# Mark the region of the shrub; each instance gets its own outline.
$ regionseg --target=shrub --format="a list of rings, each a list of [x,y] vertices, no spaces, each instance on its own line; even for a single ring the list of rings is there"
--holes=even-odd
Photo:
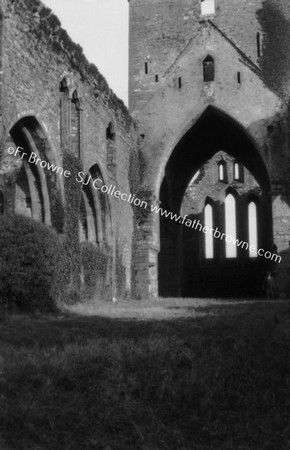
[[[60,290],[58,284],[59,277],[57,275],[59,271],[59,264],[61,252],[61,242],[57,233],[46,225],[36,222],[31,219],[18,215],[8,216],[2,215],[0,219],[0,305],[10,309],[17,308],[21,310],[51,310],[55,309],[57,303]]]
[[[107,248],[102,249],[91,243],[87,242],[80,243],[81,253],[81,262],[83,270],[83,275],[82,296],[86,298],[91,298],[96,297],[100,299],[108,298],[110,294],[107,282],[107,276],[109,267],[109,257]]]

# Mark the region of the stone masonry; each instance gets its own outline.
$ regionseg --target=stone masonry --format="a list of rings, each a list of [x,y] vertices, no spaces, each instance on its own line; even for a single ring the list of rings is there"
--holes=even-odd
[[[191,295],[260,295],[261,279],[266,269],[274,270],[280,289],[280,296],[290,296],[289,261],[290,221],[290,159],[289,136],[290,55],[288,47],[290,36],[290,6],[287,0],[203,0],[204,4],[211,2],[215,12],[201,15],[201,0],[129,0],[129,113],[123,102],[116,97],[96,67],[87,61],[79,45],[72,42],[55,15],[38,0],[0,0],[0,214],[22,213],[63,233],[63,224],[70,221],[67,181],[63,173],[52,173],[44,166],[30,164],[31,154],[64,169],[71,160],[83,173],[81,199],[73,214],[80,227],[71,233],[75,241],[88,242],[108,252],[110,268],[105,277],[110,297],[156,298],[160,295],[170,296]],[[154,204],[175,214],[191,214],[204,220],[203,206],[207,196],[223,210],[227,189],[234,189],[245,206],[252,191],[260,198],[259,238],[266,251],[274,250],[283,257],[280,264],[239,254],[235,260],[227,260],[221,246],[217,258],[210,262],[204,261],[204,242],[172,220],[167,221],[149,210]],[[231,166],[236,160],[246,169],[243,184],[216,184],[214,169],[221,154]],[[247,219],[241,213],[238,225],[242,238],[247,239]],[[126,201],[119,196],[100,191],[101,185],[114,188],[126,196]],[[148,207],[143,209],[127,201],[130,195],[147,202]],[[27,152],[24,158],[12,156],[10,149],[19,146]],[[198,172],[204,175],[191,185],[192,177]],[[71,277],[83,277],[82,268]],[[242,289],[242,283],[258,287]]]

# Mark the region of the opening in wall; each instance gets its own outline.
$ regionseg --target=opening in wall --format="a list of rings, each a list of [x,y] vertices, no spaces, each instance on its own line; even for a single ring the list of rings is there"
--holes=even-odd
[[[81,159],[81,114],[80,101],[76,89],[73,93],[71,103],[71,112],[70,116],[71,122],[70,131],[71,135],[70,138],[71,144],[71,148],[73,155],[80,159]]]
[[[215,0],[201,0],[201,15],[204,16],[208,15],[215,14]]]
[[[257,253],[258,245],[258,238],[257,217],[257,207],[255,202],[251,201],[248,206],[248,216],[249,244],[249,257],[251,258],[255,258],[259,255]]]
[[[145,68],[144,66],[145,74],[148,74],[148,64],[149,63],[145,62]]]
[[[215,72],[214,63],[214,58],[209,55],[204,59],[203,64],[203,76],[204,82],[210,82],[214,81],[214,70]]]
[[[212,233],[205,233],[205,258],[208,259],[213,259],[214,255],[214,238]],[[213,208],[211,204],[207,203],[204,210],[204,222],[206,227],[210,230],[214,228],[213,225]]]
[[[260,57],[261,55],[261,37],[259,32],[258,31],[256,35],[257,47],[257,57]]]
[[[222,160],[218,164],[218,181],[227,182],[227,166],[226,162]]]
[[[237,248],[234,242],[237,238],[236,225],[236,199],[231,193],[226,196],[225,202],[225,222],[226,242],[225,240],[226,246],[226,258],[237,258]]]
[[[234,162],[233,171],[234,179],[235,181],[244,182],[244,167],[236,161]]]

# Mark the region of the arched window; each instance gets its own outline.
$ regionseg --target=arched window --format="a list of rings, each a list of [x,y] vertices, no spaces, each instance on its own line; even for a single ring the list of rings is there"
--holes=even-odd
[[[204,82],[210,82],[214,81],[214,71],[215,73],[214,64],[214,59],[209,55],[204,59],[203,64],[203,76]]]
[[[60,129],[61,147],[63,151],[68,151],[69,147],[69,119],[70,115],[69,100],[69,93],[68,84],[66,78],[64,77],[60,83]]]
[[[237,248],[235,244],[232,243],[237,239],[236,227],[236,200],[234,196],[230,193],[226,196],[225,203],[225,231],[226,235],[225,239],[226,243],[226,258],[237,258]]]
[[[226,162],[222,160],[223,161],[219,161],[218,166],[218,180],[223,182],[227,182],[227,167]]]
[[[257,206],[255,202],[251,201],[248,206],[248,220],[249,248],[249,256],[250,258],[254,258],[258,256],[257,252],[258,250],[258,238],[257,217]]]
[[[244,172],[242,164],[241,166],[236,160],[234,163],[234,180],[237,181],[243,182],[244,180]]]
[[[234,164],[234,178],[235,180],[239,180],[240,176],[239,164],[236,161]]]
[[[111,122],[110,122],[106,130],[107,155],[107,167],[110,175],[115,176],[116,174],[116,135],[114,129],[113,123]]]
[[[87,241],[93,243],[98,243],[98,233],[97,214],[95,202],[92,190],[90,183],[83,185],[82,196],[80,205],[79,224],[79,234],[80,242]]]
[[[215,0],[201,0],[201,14],[202,16],[207,15],[215,14]]]
[[[214,257],[214,238],[212,233],[205,233],[205,258],[208,259],[213,259]],[[207,203],[204,210],[204,220],[205,226],[209,228],[209,230],[213,229],[213,208],[211,204]]]
[[[71,108],[71,148],[73,155],[80,159],[81,159],[81,114],[80,101],[76,89],[73,93],[71,103],[72,103]]]

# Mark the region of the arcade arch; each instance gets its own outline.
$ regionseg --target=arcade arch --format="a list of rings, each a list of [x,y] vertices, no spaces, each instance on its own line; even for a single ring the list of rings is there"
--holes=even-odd
[[[242,171],[246,169],[256,182],[261,194],[260,223],[263,222],[263,229],[259,227],[259,243],[269,250],[272,246],[272,216],[270,198],[270,183],[266,166],[254,142],[240,124],[224,113],[213,107],[208,107],[199,119],[177,144],[170,157],[165,168],[165,174],[160,189],[160,197],[161,207],[180,215],[188,214],[191,219],[199,219],[203,226],[205,219],[207,223],[218,223],[223,231],[232,227],[231,233],[245,241],[249,238],[249,199],[241,187],[244,180],[238,181],[234,169],[227,180],[218,180],[219,172],[216,167],[210,164],[212,174],[218,179],[214,182],[225,184],[225,196],[206,202],[201,198],[210,198],[206,190],[202,194],[196,193],[202,203],[202,210],[197,212],[183,207],[186,192],[195,173],[204,171],[204,165],[215,157],[221,149],[232,159],[228,167],[234,168],[234,162],[238,161]],[[222,245],[216,239],[212,241],[201,233],[188,228],[182,224],[161,216],[160,221],[160,250],[158,260],[159,296],[204,296],[217,295],[224,296],[247,295],[260,295],[261,280],[266,269],[264,258],[250,258],[247,252],[230,244]],[[241,190],[241,195],[234,195],[235,187]]]

